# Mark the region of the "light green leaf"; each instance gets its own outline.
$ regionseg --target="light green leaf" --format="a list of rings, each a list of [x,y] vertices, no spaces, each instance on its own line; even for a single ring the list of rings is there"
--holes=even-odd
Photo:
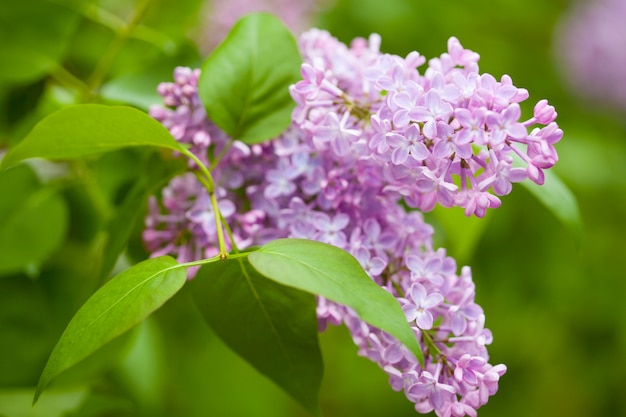
[[[67,206],[65,201],[51,186],[41,186],[30,168],[26,166],[19,166],[12,170],[0,172],[0,195],[6,196],[0,200],[0,255],[0,275],[21,272],[33,272],[38,269],[38,265],[49,257],[63,241],[67,230]]]
[[[175,150],[180,150],[181,146],[161,124],[143,112],[130,107],[120,106],[108,106],[93,104],[68,106],[51,114],[37,124],[29,134],[6,154],[0,167],[7,168],[25,159],[32,158],[65,159],[81,157],[133,146],[153,146]]]
[[[206,60],[203,66],[198,88],[198,93],[205,107],[208,117],[233,138],[249,143],[258,143],[278,136],[289,124],[295,103],[290,96],[288,87],[300,79],[300,70],[301,58],[295,40],[289,30],[276,17],[264,13],[247,15],[235,25],[227,37]]]
[[[545,177],[545,181],[543,185],[539,186],[527,180],[521,183],[572,232],[578,243],[582,242],[583,234],[583,227],[579,207],[576,198],[572,192],[552,170],[544,171]]]
[[[281,285],[264,277],[252,268],[247,261],[239,259],[220,263],[211,263],[202,267],[191,284],[195,302],[206,321],[227,345],[289,394],[305,408],[315,414],[319,414],[319,391],[322,379],[323,365],[317,337],[316,301],[314,295]]]
[[[346,252],[334,246],[314,241],[299,239],[278,239],[267,244],[249,255],[249,261],[256,270],[267,277],[282,284],[325,297],[335,302],[351,307],[366,322],[394,336],[408,347],[415,355],[418,360],[423,364],[423,354],[415,337],[397,300],[379,286],[369,277],[355,258]]]
[[[58,375],[88,356],[113,339],[122,334],[140,322],[157,309],[181,289],[186,280],[186,271],[173,258],[165,256],[144,261],[126,270],[113,278],[91,296],[73,317],[50,356],[40,378],[35,394],[34,401],[36,402],[43,389]]]
[[[88,394],[87,389],[82,388],[78,388],[59,390],[51,390],[49,394],[41,402],[34,406],[31,404],[32,396],[32,388],[20,388],[4,389],[0,390],[0,415],[10,417],[61,417],[66,416],[70,413],[77,410],[86,399]]]

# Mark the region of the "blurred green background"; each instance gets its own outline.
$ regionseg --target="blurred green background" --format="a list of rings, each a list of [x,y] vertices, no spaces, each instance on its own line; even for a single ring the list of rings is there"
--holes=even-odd
[[[450,0],[443,2],[420,0],[326,0],[311,17],[311,25],[325,28],[344,42],[376,32],[382,36],[382,51],[404,55],[415,49],[430,59],[444,52],[450,35],[481,55],[480,69],[497,77],[508,73],[518,87],[527,88],[531,96],[523,111],[529,116],[534,102],[546,97],[556,107],[564,137],[557,147],[560,159],[554,170],[577,196],[584,228],[582,238],[563,224],[523,187],[516,187],[499,208],[482,220],[466,219],[460,213],[427,215],[436,226],[439,243],[463,265],[472,266],[478,301],[484,309],[495,340],[490,348],[491,362],[509,366],[498,393],[479,412],[479,416],[626,416],[626,304],[622,301],[625,290],[626,220],[626,110],[591,105],[563,82],[552,43],[556,25],[573,2],[562,0]],[[136,151],[116,153],[85,162],[90,179],[63,183],[57,210],[46,210],[49,221],[62,225],[52,248],[41,248],[39,257],[18,270],[0,267],[0,416],[272,416],[304,416],[298,406],[231,352],[208,329],[183,291],[141,326],[110,345],[56,382],[33,410],[30,406],[33,388],[49,354],[72,314],[101,283],[92,274],[107,216],[120,207],[138,172]],[[18,141],[40,118],[63,105],[82,100],[129,103],[144,109],[151,103],[160,103],[153,89],[159,81],[168,81],[175,65],[199,65],[204,55],[196,47],[211,8],[200,0],[138,2],[63,0],[28,0],[3,6],[0,18],[0,149]],[[338,327],[320,335],[326,367],[321,403],[326,416],[415,416],[411,402],[389,388],[385,374],[366,359],[359,358],[346,330]],[[118,35],[138,7],[147,6],[130,39]],[[131,260],[144,256],[138,241],[141,218],[130,246]],[[26,191],[13,189],[4,182],[0,199],[18,198]],[[95,88],[94,96],[80,96],[82,81]],[[33,188],[48,186],[27,178]]]

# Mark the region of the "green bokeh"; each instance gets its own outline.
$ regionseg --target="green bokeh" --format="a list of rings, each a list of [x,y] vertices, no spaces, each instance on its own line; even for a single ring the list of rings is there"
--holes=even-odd
[[[626,111],[597,109],[581,99],[562,80],[552,47],[553,31],[571,1],[517,0],[434,1],[418,0],[339,0],[324,7],[315,22],[345,42],[375,32],[382,36],[382,51],[404,55],[415,49],[430,59],[445,51],[447,39],[455,35],[464,46],[481,53],[480,69],[497,77],[508,73],[516,85],[529,90],[531,99],[522,108],[529,117],[533,103],[545,97],[557,108],[559,124],[566,134],[556,147],[561,159],[554,169],[579,200],[585,232],[581,242],[523,187],[516,187],[500,208],[488,214],[483,227],[455,212],[445,218],[429,215],[437,228],[436,240],[463,263],[472,266],[478,301],[484,309],[495,340],[489,349],[492,363],[506,363],[509,372],[500,381],[500,391],[479,412],[479,416],[613,417],[626,415],[623,397],[626,387],[626,308],[621,296],[626,292],[625,244],[626,220]],[[149,322],[85,366],[52,387],[51,398],[58,405],[68,403],[66,415],[74,417],[101,416],[305,416],[304,412],[286,395],[231,352],[210,332],[184,290],[159,310]],[[85,168],[95,173],[91,181],[63,184],[61,195],[68,202],[70,224],[66,240],[34,278],[23,275],[0,277],[0,415],[11,406],[28,409],[25,392],[34,387],[45,361],[72,314],[100,284],[94,274],[98,244],[106,223],[101,205],[114,211],[137,168],[137,160],[132,154],[87,161]],[[198,14],[199,0],[186,0],[176,9],[162,1],[147,13],[144,30],[123,49],[104,80],[103,98],[147,108],[151,87],[177,64],[201,62],[188,37],[195,22],[207,20]],[[320,335],[325,364],[321,404],[326,416],[393,417],[416,416],[411,403],[388,386],[386,375],[374,364],[358,356],[345,328],[333,328]],[[15,82],[4,80],[0,88],[0,145],[17,142],[44,115],[74,99],[74,86],[59,74],[29,80],[40,72]],[[50,55],[80,78],[87,78],[114,38],[112,29],[82,15],[80,21],[65,28],[62,37],[73,36]],[[112,0],[101,3],[123,19],[132,12],[129,3]],[[140,227],[134,227],[132,241],[137,243]],[[137,244],[133,257],[145,256]],[[113,180],[105,172],[127,177]],[[150,81],[139,83],[144,72]],[[75,399],[87,398],[77,407]]]

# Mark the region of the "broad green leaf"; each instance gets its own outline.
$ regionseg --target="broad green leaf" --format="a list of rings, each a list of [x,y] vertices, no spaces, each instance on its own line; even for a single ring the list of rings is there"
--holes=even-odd
[[[222,263],[214,263],[203,266],[191,284],[195,302],[207,322],[229,347],[283,389],[309,411],[319,415],[318,401],[323,369],[323,365],[317,337],[316,301],[314,295],[281,285],[264,277],[252,268],[246,260],[233,260]]]
[[[0,202],[0,260],[0,275],[21,272],[33,272],[38,269],[38,265],[46,259],[63,242],[67,229],[67,206],[64,199],[51,186],[40,186],[32,170],[26,166],[21,166],[8,171],[0,172],[0,195],[6,196]]]
[[[543,185],[539,186],[527,180],[521,183],[571,231],[579,244],[582,240],[583,230],[582,222],[580,212],[576,198],[572,192],[552,170],[548,170],[544,172],[545,176],[545,181]]]
[[[143,112],[130,107],[120,106],[108,106],[93,104],[67,106],[49,115],[35,126],[29,134],[6,154],[0,167],[5,168],[16,164],[24,159],[33,158],[64,159],[75,158],[133,146],[153,146],[175,150],[180,150],[181,146],[161,124]]]
[[[205,107],[208,117],[233,138],[249,143],[258,143],[278,136],[289,124],[295,103],[290,96],[288,88],[300,78],[300,70],[301,58],[295,40],[289,30],[276,17],[264,13],[248,15],[237,22],[227,37],[206,60],[203,66],[198,88],[198,93]]]
[[[57,375],[79,362],[113,339],[135,326],[157,309],[181,289],[186,280],[186,271],[173,258],[165,256],[144,261],[126,270],[113,278],[91,296],[73,317],[50,356],[38,383],[34,398],[35,402],[43,390]]]
[[[415,354],[419,361],[423,363],[423,354],[400,306],[399,302],[389,293],[376,284],[366,273],[355,258],[346,252],[334,246],[314,241],[299,239],[278,239],[267,244],[249,255],[249,261],[256,270],[267,277],[282,284],[323,296],[338,303],[351,307],[366,322],[394,336],[403,343]]]

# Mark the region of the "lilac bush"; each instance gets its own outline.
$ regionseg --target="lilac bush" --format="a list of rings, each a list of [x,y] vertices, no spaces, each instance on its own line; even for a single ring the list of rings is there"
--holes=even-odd
[[[467,216],[483,217],[488,209],[497,208],[514,183],[527,179],[542,185],[545,171],[558,161],[554,145],[562,138],[554,108],[543,99],[536,104],[533,116],[522,121],[520,104],[530,96],[506,75],[499,79],[479,72],[478,55],[450,37],[447,52],[429,61],[425,70],[419,70],[427,59],[414,51],[403,57],[380,52],[381,37],[375,35],[344,45],[323,30],[311,30],[300,36],[299,47],[304,60],[301,68],[302,80],[291,86],[290,93],[296,105],[289,128],[272,142],[251,145],[229,138],[207,118],[196,92],[200,70],[176,68],[173,82],[158,86],[165,106],[155,105],[149,112],[211,169],[220,213],[214,212],[206,189],[191,172],[173,179],[158,198],[151,198],[143,238],[152,256],[171,254],[181,263],[218,255],[215,215],[223,218],[228,227],[227,248],[241,250],[284,237],[312,239],[336,246],[352,254],[375,282],[397,298],[425,355],[423,364],[394,337],[365,323],[349,308],[318,296],[317,313],[320,331],[328,325],[346,324],[361,354],[375,362],[388,374],[391,388],[403,391],[419,413],[434,411],[439,416],[471,416],[495,394],[506,366],[490,364],[487,347],[492,341],[483,310],[475,301],[475,288],[469,266],[460,268],[444,249],[433,247],[433,229],[421,215],[436,206],[462,207]],[[196,269],[188,268],[189,278],[193,278]]]

